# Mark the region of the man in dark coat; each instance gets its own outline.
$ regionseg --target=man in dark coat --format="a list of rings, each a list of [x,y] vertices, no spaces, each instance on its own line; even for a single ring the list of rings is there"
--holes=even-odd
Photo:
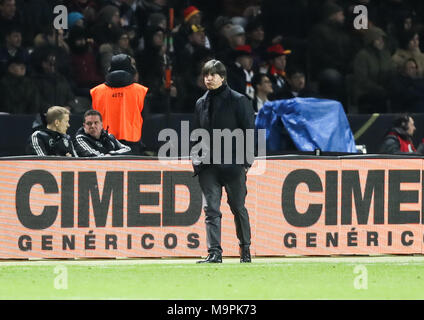
[[[221,215],[220,206],[223,186],[226,190],[230,207],[233,214],[240,247],[240,263],[251,262],[250,251],[251,236],[249,218],[245,203],[247,191],[246,184],[246,172],[254,160],[249,158],[249,152],[255,147],[246,142],[246,153],[241,158],[236,145],[231,145],[231,149],[222,150],[213,149],[215,142],[211,140],[210,146],[205,145],[203,137],[202,142],[195,145],[192,149],[192,158],[195,172],[199,177],[199,181],[202,192],[206,200],[205,212],[206,216],[206,228],[208,252],[208,257],[198,263],[222,263],[221,234]],[[212,132],[218,130],[230,130],[233,134],[236,130],[243,132],[244,139],[249,129],[254,131],[254,114],[253,109],[248,98],[228,87],[226,83],[226,69],[223,63],[217,60],[210,60],[203,65],[202,73],[207,91],[196,103],[194,122],[194,127],[207,130],[211,138]],[[202,159],[197,155],[202,151]],[[226,145],[221,140],[221,147]],[[200,150],[193,151],[200,145]],[[241,142],[237,139],[237,145]]]

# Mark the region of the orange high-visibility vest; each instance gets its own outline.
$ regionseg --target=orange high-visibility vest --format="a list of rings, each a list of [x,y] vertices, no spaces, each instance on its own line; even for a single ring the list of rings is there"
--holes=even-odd
[[[103,119],[103,128],[108,130],[112,134],[119,140],[124,140],[132,142],[137,142],[141,140],[143,120],[141,113],[144,106],[144,101],[148,88],[136,83],[123,87],[118,88],[110,87],[103,83],[91,89],[90,92],[92,99],[92,103],[93,109],[99,111]]]

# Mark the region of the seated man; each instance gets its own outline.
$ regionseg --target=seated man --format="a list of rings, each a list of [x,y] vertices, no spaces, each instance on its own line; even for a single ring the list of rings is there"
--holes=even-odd
[[[46,156],[50,155],[57,156],[78,157],[75,151],[70,137],[66,133],[69,126],[69,117],[70,113],[68,109],[60,106],[52,106],[47,110],[46,119],[47,127],[36,131],[30,136],[26,154],[42,156]]]
[[[389,130],[385,136],[383,143],[380,149],[380,153],[397,154],[407,153],[416,154],[424,154],[424,144],[421,142],[417,149],[415,147],[413,143],[413,136],[416,129],[415,125],[414,120],[410,115],[406,114],[402,114],[396,118],[393,123],[393,127]]]
[[[103,129],[103,126],[101,114],[96,110],[87,110],[84,115],[84,121],[83,126],[78,130],[74,139],[74,143],[77,154],[81,157],[93,157],[117,155],[125,154],[130,152],[131,148],[119,142],[114,136]]]

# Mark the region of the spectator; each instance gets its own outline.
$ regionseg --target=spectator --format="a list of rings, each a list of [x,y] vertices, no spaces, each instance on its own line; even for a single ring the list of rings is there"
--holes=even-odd
[[[116,6],[112,5],[107,5],[101,9],[98,14],[96,21],[94,25],[90,30],[90,37],[92,37],[97,45],[99,46],[104,43],[113,42],[113,34],[114,34],[113,30],[121,27],[120,16],[119,10]]]
[[[385,136],[384,140],[380,149],[380,153],[397,154],[407,153],[418,154],[424,154],[424,144],[420,143],[417,150],[415,147],[413,141],[413,136],[416,130],[414,119],[410,115],[406,114],[401,114],[395,119],[393,123],[393,127],[389,130]]]
[[[365,47],[359,51],[354,60],[354,65],[355,93],[357,96],[359,113],[382,113],[387,112],[387,102],[388,94],[387,89],[392,79],[394,71],[394,65],[389,52],[385,48],[385,41],[384,43],[385,32],[379,28],[373,27],[368,30],[365,34]]]
[[[191,25],[186,27],[189,29],[185,31],[187,37],[187,41],[184,47],[178,52],[177,50],[177,64],[175,69],[179,72],[183,71],[186,67],[186,62],[191,60],[194,52],[200,50],[198,49],[206,48],[206,41],[205,30],[202,26],[198,25]]]
[[[5,32],[6,36],[5,37],[5,45],[0,48],[0,76],[5,74],[7,70],[8,61],[14,57],[18,57],[24,62],[26,67],[29,68],[29,63],[30,57],[28,51],[22,47],[22,36],[21,29],[17,26],[13,26]]]
[[[0,38],[3,39],[5,38],[5,32],[6,30],[10,30],[11,27],[18,25],[18,26],[22,26],[22,20],[20,16],[19,12],[17,9],[15,0],[0,0]]]
[[[183,23],[176,28],[177,30],[174,34],[174,38],[175,48],[177,52],[183,50],[186,44],[190,40],[189,38],[192,33],[192,25],[199,26],[203,26],[202,21],[202,13],[197,7],[193,6],[189,6],[183,10]],[[204,32],[204,43],[201,45],[207,47],[205,48],[210,48],[210,41]]]
[[[68,12],[78,12],[84,15],[84,21],[87,25],[91,25],[94,23],[96,16],[96,12],[100,11],[99,10],[99,2],[95,0],[67,0],[66,3],[66,7],[68,8]]]
[[[335,98],[341,101],[344,97],[344,78],[351,68],[351,63],[353,55],[352,41],[348,32],[346,32],[344,26],[345,18],[343,8],[332,2],[328,2],[322,7],[323,15],[323,20],[312,28],[309,39],[310,39],[309,56],[310,59],[311,75],[313,79],[324,83],[328,92]]]
[[[70,12],[68,15],[68,28],[71,30],[74,26],[85,27],[84,16],[82,13],[75,11],[74,12]]]
[[[246,40],[247,44],[251,46],[252,52],[253,64],[252,69],[256,72],[263,71],[267,72],[262,68],[266,67],[266,61],[263,60],[263,56],[266,48],[264,44],[265,34],[263,25],[260,19],[256,18],[249,21],[246,26]]]
[[[390,91],[392,112],[407,112],[422,113],[424,110],[424,79],[418,75],[418,66],[415,60],[411,58],[405,61],[400,74],[395,77]]]
[[[287,67],[286,80],[288,81],[277,98],[280,99],[290,99],[298,97],[313,97],[317,95],[307,86],[306,82],[306,78],[305,71],[301,68],[297,66]]]
[[[131,151],[131,148],[121,143],[111,134],[106,131],[103,127],[101,114],[96,110],[89,110],[85,112],[84,117],[83,127],[79,128],[73,141],[76,152],[79,157],[95,157],[117,155],[122,155]]]
[[[106,75],[110,66],[112,56],[119,54],[126,54],[130,56],[134,56],[134,52],[130,45],[130,39],[128,34],[125,30],[121,28],[114,29],[114,41],[110,43],[105,43],[101,45],[99,49],[101,70],[104,75]]]
[[[233,26],[231,22],[230,18],[229,18],[225,16],[218,16],[215,20],[213,24],[213,31],[211,34],[212,40],[211,38],[212,44],[212,46],[216,52],[219,52],[225,49],[227,49],[228,45],[228,41],[226,36],[229,31],[232,27]]]
[[[245,31],[243,27],[239,25],[231,25],[225,32],[226,43],[224,47],[217,51],[217,55],[219,60],[223,61],[225,65],[230,65],[232,62],[231,56],[236,47],[246,45],[246,36]]]
[[[263,106],[265,103],[269,101],[268,96],[273,93],[272,83],[271,81],[266,74],[262,73],[258,73],[253,76],[252,81],[252,85],[255,91],[255,95],[253,101],[253,106],[255,113],[259,112],[259,111]]]
[[[142,149],[141,143],[143,120],[142,113],[144,106],[144,101],[148,88],[136,83],[134,78],[136,74],[135,66],[131,59],[128,55],[120,54],[112,57],[110,70],[106,78],[106,82],[90,90],[92,101],[93,109],[98,110],[102,116],[104,128],[109,130],[119,141],[131,148],[133,154],[142,155]]]
[[[199,50],[193,54],[192,62],[183,74],[182,89],[182,101],[180,109],[178,109],[178,112],[187,113],[193,113],[195,104],[199,97],[203,95],[207,90],[205,85],[201,71],[204,64],[208,61],[214,58],[213,52],[206,48],[202,48],[204,49]]]
[[[286,78],[285,80],[286,73],[287,55],[291,54],[291,50],[287,50],[283,48],[281,44],[277,44],[267,48],[267,57],[269,62],[268,77],[271,81],[273,86],[273,94],[271,100],[276,99],[280,94],[286,84]]]
[[[145,107],[149,113],[166,113],[172,110],[178,110],[179,108],[180,98],[178,92],[177,83],[179,87],[179,81],[175,76],[175,72],[172,72],[173,78],[170,88],[166,88],[166,81],[165,71],[167,66],[165,62],[169,61],[169,57],[166,53],[166,48],[164,42],[164,30],[159,27],[154,28],[149,28],[145,38],[145,49],[136,56],[137,68],[140,72],[141,82],[149,88],[149,93],[146,99]]]
[[[0,111],[15,114],[35,114],[39,112],[40,100],[38,90],[32,79],[26,76],[26,67],[25,62],[20,56],[11,58],[8,62],[7,74],[0,80],[0,95],[2,98],[0,103],[1,107]]]
[[[420,49],[420,39],[419,34],[415,31],[405,31],[402,35],[400,39],[400,48],[396,50],[395,54],[392,57],[398,72],[402,72],[406,60],[413,58],[417,64],[418,68],[418,76],[423,78],[424,74],[424,55]]]
[[[71,71],[70,64],[70,50],[69,46],[65,40],[64,35],[64,30],[61,29],[57,30],[52,26],[47,26],[44,32],[38,34],[34,39],[34,49],[31,55],[32,65],[36,64],[39,60],[43,58],[47,51],[51,51],[55,54],[56,58],[56,69],[69,80],[71,80],[70,77]]]
[[[227,37],[228,43],[231,49],[234,49],[239,46],[247,44],[246,43],[246,35],[245,31],[243,27],[239,25],[232,25],[227,31],[226,35]]]
[[[70,113],[68,109],[60,106],[54,106],[47,109],[46,118],[47,127],[36,131],[30,136],[27,148],[27,154],[41,156],[50,156],[48,155],[58,156],[77,157],[71,138],[66,133],[69,126],[69,119]]]
[[[71,73],[73,82],[75,86],[74,92],[80,96],[90,97],[89,90],[95,86],[103,82],[104,78],[101,72],[96,58],[96,54],[94,51],[92,39],[87,39],[84,28],[75,25],[70,31],[68,40],[71,51],[70,57],[71,63]]]
[[[255,98],[254,97],[254,89],[252,85],[252,77],[254,76],[254,72],[252,70],[253,60],[251,47],[247,45],[236,47],[233,53],[234,61],[228,68],[228,79],[227,77],[228,84],[232,89],[240,93],[245,95],[251,99]]]
[[[40,93],[40,110],[43,114],[50,106],[61,105],[70,108],[71,103],[72,104],[75,97],[70,84],[67,79],[58,72],[56,66],[56,57],[55,53],[47,48],[41,56],[40,61],[36,62],[36,67],[35,65],[36,72],[33,79]]]
[[[19,0],[16,2],[18,13],[21,18],[22,36],[23,46],[27,47],[31,47],[33,43],[34,38],[37,34],[42,32],[45,27],[53,24],[53,17],[54,15],[52,7],[47,0]]]

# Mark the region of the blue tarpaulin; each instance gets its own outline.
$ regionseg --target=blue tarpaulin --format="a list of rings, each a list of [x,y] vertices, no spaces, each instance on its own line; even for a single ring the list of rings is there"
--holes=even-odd
[[[294,99],[272,101],[265,103],[258,113],[256,120],[256,129],[266,129],[266,133],[267,149],[271,151],[285,151],[281,149],[283,136],[281,123],[284,125],[295,145],[299,151],[313,151],[317,149],[329,152],[344,152],[357,153],[354,137],[342,105],[339,101],[313,98],[292,98]]]

